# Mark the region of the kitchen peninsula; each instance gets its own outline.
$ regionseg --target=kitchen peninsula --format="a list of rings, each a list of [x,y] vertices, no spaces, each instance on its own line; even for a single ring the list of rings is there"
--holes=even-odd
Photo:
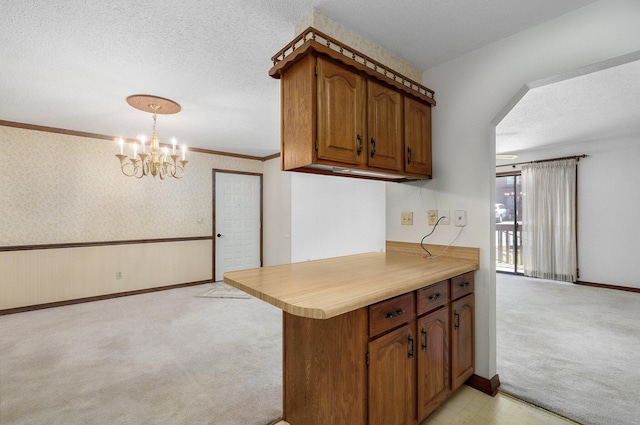
[[[368,253],[225,273],[225,282],[283,310],[283,358],[284,420],[293,425],[337,424],[370,425],[406,425],[419,423],[473,373],[474,271],[478,269],[477,261],[446,256],[429,257],[416,252],[391,252],[388,245],[386,253]]]

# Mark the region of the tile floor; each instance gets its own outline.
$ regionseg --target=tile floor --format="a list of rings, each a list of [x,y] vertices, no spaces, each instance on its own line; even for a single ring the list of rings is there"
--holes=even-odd
[[[490,396],[465,385],[463,385],[442,405],[419,425],[579,425],[579,424],[536,407],[502,393],[498,393],[494,398]],[[290,425],[286,422],[281,421],[273,425]]]
[[[442,405],[427,418],[421,425],[557,425],[576,425],[576,423],[534,406],[500,392],[494,398],[465,385],[463,385]]]

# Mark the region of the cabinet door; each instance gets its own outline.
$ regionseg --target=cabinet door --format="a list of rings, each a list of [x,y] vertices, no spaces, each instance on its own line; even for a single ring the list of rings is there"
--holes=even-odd
[[[405,142],[405,156],[404,167],[406,172],[431,178],[432,170],[431,143],[431,110],[430,106],[419,102],[405,96],[404,106],[405,118],[405,132],[404,136]]]
[[[419,347],[417,361],[417,380],[418,420],[422,420],[434,410],[447,397],[450,392],[449,338],[449,307],[446,306],[418,319]]]
[[[474,368],[474,294],[470,294],[452,303],[451,307],[452,333],[452,366],[452,392],[461,385],[473,374]]]
[[[414,336],[415,321],[369,342],[369,425],[412,425],[416,423],[415,412],[415,358],[417,346]]]
[[[400,93],[370,80],[367,84],[368,90],[367,100],[368,122],[368,166],[397,171],[402,169],[402,146],[403,122],[402,118],[403,98]]]
[[[318,91],[317,106],[317,159],[352,164],[366,164],[365,124],[366,120],[365,110],[366,106],[366,80],[361,76],[344,68],[318,57],[317,64],[318,69],[317,84]]]

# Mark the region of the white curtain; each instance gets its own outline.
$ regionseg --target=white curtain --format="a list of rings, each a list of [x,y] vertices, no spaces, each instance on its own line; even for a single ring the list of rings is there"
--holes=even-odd
[[[523,213],[522,222],[523,273],[528,276],[562,281],[575,282],[577,277],[576,226],[576,181],[577,159],[567,159],[529,164],[522,166]]]

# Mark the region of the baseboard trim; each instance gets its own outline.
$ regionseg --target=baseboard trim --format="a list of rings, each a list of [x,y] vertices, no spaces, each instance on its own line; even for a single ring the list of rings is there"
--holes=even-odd
[[[57,307],[76,304],[103,300],[122,297],[126,296],[143,294],[148,293],[166,290],[199,285],[214,282],[211,280],[204,280],[202,281],[198,281],[144,289],[111,294],[67,300],[63,301],[41,304],[0,310],[0,316],[4,315]]]
[[[497,374],[490,379],[485,378],[475,374],[474,374],[464,383],[468,386],[491,396],[495,396],[498,392],[500,384],[499,375]]]
[[[587,286],[598,287],[608,289],[620,290],[629,292],[633,292],[640,293],[640,288],[628,287],[615,285],[596,283],[580,281],[576,281],[575,283],[581,285]]]

